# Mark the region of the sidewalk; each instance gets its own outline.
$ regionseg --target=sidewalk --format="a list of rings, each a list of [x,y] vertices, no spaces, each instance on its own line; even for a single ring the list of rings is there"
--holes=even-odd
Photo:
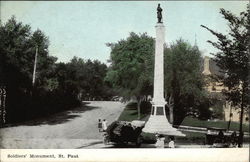
[[[94,149],[99,148],[101,149],[106,148],[119,148],[136,149],[152,148],[156,148],[154,144],[143,144],[138,148],[134,146],[136,145],[130,144],[126,146],[115,146],[111,144],[105,145],[102,143],[97,143],[99,144],[95,144],[87,146],[83,146],[82,149],[92,149],[90,148]],[[177,143],[176,148],[176,149],[181,148],[215,148],[210,145],[206,145],[190,144],[192,145],[186,144],[187,145],[183,144],[179,144],[179,146]],[[245,144],[244,143],[243,148],[249,148],[249,144]],[[165,144],[165,148],[163,149],[170,149],[172,148],[168,148],[168,144]]]

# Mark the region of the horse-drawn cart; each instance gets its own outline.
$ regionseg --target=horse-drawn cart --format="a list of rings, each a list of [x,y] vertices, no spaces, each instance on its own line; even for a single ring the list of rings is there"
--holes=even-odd
[[[129,143],[134,143],[139,148],[142,142],[142,135],[141,137],[142,130],[145,125],[145,123],[144,121],[140,121],[136,120],[131,122],[123,121],[115,121],[108,126],[105,137],[104,142],[105,140],[105,144],[110,143],[116,144],[125,145]]]

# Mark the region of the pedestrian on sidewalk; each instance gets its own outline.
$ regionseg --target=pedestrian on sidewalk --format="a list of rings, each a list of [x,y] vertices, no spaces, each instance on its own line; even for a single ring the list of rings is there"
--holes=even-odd
[[[157,133],[155,134],[156,140],[155,147],[158,148],[164,148],[164,146],[165,142],[164,144],[165,139],[164,135],[162,135]]]
[[[160,141],[159,134],[157,132],[155,135],[156,141],[155,146],[156,148],[160,148]]]
[[[102,132],[102,122],[100,118],[98,121],[98,126],[99,132]]]
[[[237,134],[235,130],[231,135],[231,141],[232,147],[236,147],[237,143]]]
[[[169,140],[170,138],[169,147],[170,148],[175,148],[175,146],[174,137],[170,137]]]
[[[102,128],[105,133],[107,129],[107,123],[106,119],[103,119],[102,124]]]
[[[222,130],[220,130],[217,137],[218,139],[219,144],[220,143],[224,143],[224,132],[223,134]]]
[[[160,143],[160,148],[164,148],[165,144],[165,139],[164,135],[159,135]]]

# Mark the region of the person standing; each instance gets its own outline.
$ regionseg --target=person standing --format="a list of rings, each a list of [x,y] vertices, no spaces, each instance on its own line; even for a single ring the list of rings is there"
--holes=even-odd
[[[221,129],[218,134],[218,142],[220,143],[224,143],[224,134]]]
[[[163,148],[164,148],[165,144],[165,139],[164,135],[160,135],[159,137],[160,141],[160,146],[158,147]]]
[[[102,130],[102,122],[100,118],[98,121],[98,127],[100,133]]]
[[[102,128],[105,133],[107,129],[107,123],[106,119],[103,119],[102,124]]]
[[[155,146],[156,148],[160,148],[160,138],[158,133],[155,134],[156,141]]]
[[[237,141],[237,133],[234,131],[231,135],[231,143],[233,147],[236,147]]]
[[[165,143],[165,139],[164,135],[156,133],[155,135],[156,139],[155,147],[158,148],[164,148]]]
[[[175,148],[174,138],[173,140],[173,138],[175,137],[170,137],[169,148]]]

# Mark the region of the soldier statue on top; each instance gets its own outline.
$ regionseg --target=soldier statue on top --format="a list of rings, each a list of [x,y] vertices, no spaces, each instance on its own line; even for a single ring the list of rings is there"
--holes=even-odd
[[[162,7],[161,9],[160,4],[158,4],[157,11],[157,13],[158,23],[162,23]]]

